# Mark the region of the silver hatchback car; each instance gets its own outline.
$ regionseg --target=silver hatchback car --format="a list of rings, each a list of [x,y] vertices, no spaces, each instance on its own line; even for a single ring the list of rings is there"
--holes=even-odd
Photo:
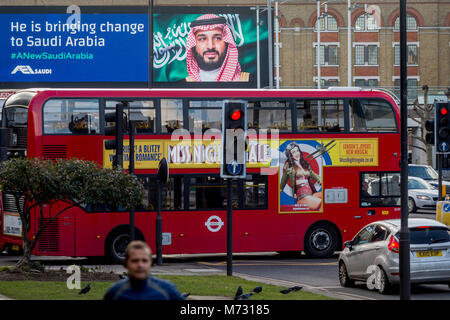
[[[370,289],[376,289],[383,294],[388,293],[392,287],[400,282],[399,271],[399,243],[400,219],[392,220],[377,221],[366,226],[355,236],[353,240],[345,243],[345,248],[339,256],[339,279],[341,286],[348,287],[354,285],[354,281],[365,281]],[[446,225],[431,219],[411,218],[407,220],[410,233],[410,261],[411,283],[433,283],[448,284],[450,289],[450,230]]]

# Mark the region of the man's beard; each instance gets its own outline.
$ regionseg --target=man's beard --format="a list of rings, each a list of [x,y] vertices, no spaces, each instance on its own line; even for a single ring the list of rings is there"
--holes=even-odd
[[[223,53],[220,55],[218,51],[214,49],[204,51],[202,56],[195,49],[195,47],[192,48],[193,55],[200,69],[206,71],[210,71],[215,70],[221,67],[226,57],[228,46],[226,43],[226,47]],[[211,61],[205,60],[204,55],[208,52],[215,52],[219,57],[217,61]]]

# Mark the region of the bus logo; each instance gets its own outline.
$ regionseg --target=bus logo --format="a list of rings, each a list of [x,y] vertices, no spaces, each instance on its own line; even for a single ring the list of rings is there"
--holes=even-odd
[[[221,229],[224,224],[220,217],[213,215],[215,216],[210,216],[206,222],[205,223],[205,224],[209,231],[213,232],[217,232]]]

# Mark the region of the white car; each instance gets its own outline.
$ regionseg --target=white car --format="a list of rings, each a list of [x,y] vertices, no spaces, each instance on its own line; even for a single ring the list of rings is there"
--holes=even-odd
[[[409,164],[408,167],[408,173],[409,177],[416,177],[424,179],[426,182],[430,183],[433,187],[438,188],[438,182],[439,176],[437,172],[431,166],[427,165],[423,165]],[[445,185],[447,188],[447,194],[450,194],[450,182],[445,180],[442,180],[442,185]]]
[[[438,190],[426,181],[420,178],[410,176],[408,179],[408,210],[410,213],[414,212],[418,209],[435,209],[439,194]]]
[[[352,287],[356,281],[365,281],[369,289],[376,289],[383,294],[388,293],[392,287],[398,285],[400,281],[399,266],[400,238],[401,219],[374,222],[362,228],[352,241],[345,242],[345,248],[339,255],[339,280],[342,287]],[[408,225],[410,236],[410,269],[411,283],[418,284],[446,284],[450,287],[450,230],[446,225],[430,219],[414,218],[408,218]]]

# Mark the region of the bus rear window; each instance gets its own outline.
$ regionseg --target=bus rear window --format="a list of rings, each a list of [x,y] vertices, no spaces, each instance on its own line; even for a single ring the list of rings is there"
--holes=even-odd
[[[394,111],[391,105],[386,101],[379,99],[354,99],[350,101],[350,131],[355,132],[396,132],[397,130]]]

